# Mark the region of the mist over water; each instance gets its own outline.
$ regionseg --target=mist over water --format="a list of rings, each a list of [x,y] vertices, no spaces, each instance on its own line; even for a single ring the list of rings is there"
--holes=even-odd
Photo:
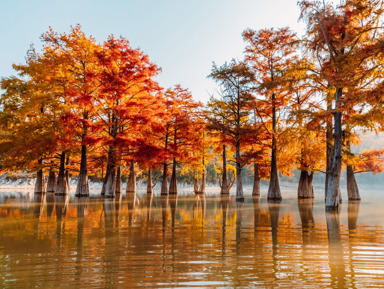
[[[384,197],[379,191],[368,191],[362,188],[361,193],[363,200],[359,202],[348,202],[345,196],[339,212],[326,213],[321,191],[315,191],[315,199],[297,200],[295,190],[282,190],[283,202],[267,203],[265,188],[261,197],[246,196],[244,203],[236,203],[234,197],[221,197],[218,192],[211,188],[206,195],[195,195],[186,190],[175,196],[164,197],[147,195],[143,191],[118,197],[114,200],[105,200],[96,196],[88,198],[58,197],[52,194],[40,195],[9,191],[0,193],[0,288],[115,287],[119,288],[136,287],[168,288],[175,287],[263,287],[376,288],[384,286],[384,219],[382,213]]]

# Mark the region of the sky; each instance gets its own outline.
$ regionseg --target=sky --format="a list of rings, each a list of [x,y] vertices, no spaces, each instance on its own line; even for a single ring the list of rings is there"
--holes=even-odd
[[[265,28],[289,26],[300,35],[304,32],[304,23],[298,22],[299,10],[296,0],[124,0],[60,0],[0,0],[0,77],[8,77],[15,74],[11,64],[23,63],[28,49],[33,42],[38,51],[41,47],[40,35],[52,27],[55,32],[69,32],[71,26],[79,24],[87,35],[91,35],[99,42],[105,41],[109,35],[122,36],[128,39],[134,48],[139,48],[147,54],[152,62],[161,67],[163,72],[156,78],[162,87],[167,88],[179,84],[191,91],[194,99],[206,103],[211,95],[217,93],[217,86],[211,79],[207,79],[212,67],[212,62],[221,65],[233,58],[242,60],[245,44],[242,38],[242,33],[247,27],[256,30]]]

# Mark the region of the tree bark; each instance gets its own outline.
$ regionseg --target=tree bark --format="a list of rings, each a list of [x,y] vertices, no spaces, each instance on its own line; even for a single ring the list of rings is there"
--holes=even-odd
[[[161,195],[168,195],[168,182],[167,177],[168,169],[168,165],[165,161],[163,164],[163,173],[162,180],[161,191]]]
[[[127,184],[126,193],[136,193],[136,180],[135,165],[133,160],[130,165],[130,172]]]
[[[152,172],[150,167],[148,170],[147,188],[147,194],[151,194],[153,193],[152,180]]]
[[[333,135],[332,118],[328,118],[326,124],[326,170],[325,187],[325,191],[324,200],[326,200],[327,191],[328,183],[329,176],[331,172],[332,163],[333,155],[333,144],[332,146],[333,139]],[[327,103],[327,111],[330,113],[332,110],[332,101],[328,96]]]
[[[276,112],[275,95],[273,92],[272,97],[272,131],[273,129],[272,141],[271,165],[270,182],[268,190],[268,200],[282,200],[281,193],[279,184],[279,180],[277,168],[277,160],[276,153],[277,155],[276,134]]]
[[[52,168],[53,167],[51,167],[49,172],[47,188],[47,193],[54,193],[56,189],[56,175]]]
[[[313,172],[309,173],[308,171],[301,171],[299,183],[298,188],[298,198],[314,198],[314,192],[312,184],[313,177],[314,173]]]
[[[114,147],[110,146],[108,154],[108,160],[107,169],[106,173],[105,178],[104,194],[105,198],[113,198],[115,197],[116,185],[116,152]]]
[[[229,194],[230,192],[230,187],[227,175],[227,171],[226,164],[227,163],[226,158],[226,145],[223,145],[223,170],[222,177],[221,190],[221,194]]]
[[[84,197],[89,196],[89,186],[87,170],[87,148],[84,144],[81,147],[81,156],[80,171],[75,196],[78,197]]]
[[[37,173],[35,186],[34,189],[34,193],[37,194],[42,194],[46,192],[46,186],[44,174],[43,169],[40,169]],[[38,162],[40,166],[41,166],[43,162],[42,159],[39,159]]]
[[[177,163],[175,158],[173,159],[172,174],[170,184],[169,190],[169,194],[174,194],[174,195],[178,193],[177,190],[177,184],[176,171],[176,167]]]
[[[236,145],[236,201],[240,202],[244,202],[243,182],[242,181],[242,169],[240,161],[240,140],[237,140]]]
[[[347,186],[348,200],[361,200],[358,187],[355,176],[353,166],[349,165],[347,167]]]
[[[332,210],[336,209],[339,205],[340,197],[339,191],[340,179],[341,168],[342,162],[342,113],[339,111],[340,107],[340,99],[342,95],[342,88],[337,88],[336,93],[336,110],[334,114],[334,139],[333,152],[332,165],[328,179],[327,189],[326,194],[326,210]]]
[[[254,163],[254,178],[252,194],[254,196],[259,196],[260,194],[260,179],[258,167],[258,164]]]
[[[115,193],[118,194],[122,194],[123,190],[122,192],[121,174],[121,167],[119,166],[117,167],[116,178],[116,186]]]
[[[66,159],[66,153],[64,152],[62,152],[60,158],[60,165],[59,172],[57,180],[56,190],[55,191],[55,195],[60,196],[64,196],[68,194],[69,194],[68,186],[66,176],[66,171],[65,167],[66,167],[65,163]]]

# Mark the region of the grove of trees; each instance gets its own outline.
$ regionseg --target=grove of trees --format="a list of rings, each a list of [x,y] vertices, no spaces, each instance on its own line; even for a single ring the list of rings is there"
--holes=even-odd
[[[136,192],[136,176],[145,176],[148,186],[147,192],[151,194],[157,179],[161,185],[161,195],[178,194],[176,174],[191,175],[196,193],[204,193],[208,166],[214,166],[218,176],[222,194],[229,194],[232,185],[236,183],[236,201],[244,201],[242,173],[245,166],[252,166],[254,174],[253,195],[260,195],[260,179],[269,180],[268,200],[278,201],[282,199],[278,175],[291,175],[295,169],[299,171],[298,198],[314,198],[312,182],[314,173],[319,172],[325,173],[325,200],[327,209],[336,209],[341,201],[340,180],[342,168],[346,168],[348,199],[360,200],[355,174],[361,172],[379,172],[383,171],[382,156],[384,150],[372,150],[357,154],[352,153],[351,146],[360,143],[359,134],[365,131],[379,132],[384,129],[384,86],[383,69],[384,61],[383,0],[347,1],[337,6],[323,2],[302,0],[298,4],[301,10],[300,19],[305,22],[307,30],[301,39],[289,28],[247,29],[242,33],[245,44],[243,60],[232,59],[221,65],[213,64],[209,77],[220,86],[219,92],[211,97],[206,106],[194,100],[189,90],[178,85],[164,90],[155,79],[160,70],[141,50],[132,48],[127,38],[110,36],[103,44],[85,34],[79,25],[71,28],[69,33],[57,33],[51,29],[42,35],[43,48],[38,52],[33,46],[28,50],[25,64],[13,65],[17,75],[3,78],[0,83],[3,90],[0,100],[0,171],[27,171],[36,173],[35,193],[51,192],[57,195],[69,195],[69,176],[77,177],[76,196],[89,196],[89,177],[100,179],[104,185],[100,193],[110,199],[122,193],[122,179],[127,178],[126,194]]]

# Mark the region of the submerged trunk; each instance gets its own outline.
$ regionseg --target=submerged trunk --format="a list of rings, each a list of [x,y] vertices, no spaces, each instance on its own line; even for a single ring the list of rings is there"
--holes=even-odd
[[[308,171],[301,171],[299,183],[298,188],[298,198],[314,198],[314,192],[312,184],[313,177],[314,173],[313,172],[309,173]]]
[[[135,166],[134,161],[132,161],[130,167],[130,172],[127,184],[126,193],[136,193],[136,181]]]
[[[347,185],[348,199],[351,200],[361,200],[358,187],[355,176],[353,168],[353,166],[348,165],[347,168]]]
[[[55,191],[55,195],[61,196],[66,195],[69,193],[67,180],[66,175],[65,163],[66,157],[66,153],[64,152],[63,151],[60,157],[60,165],[59,172],[57,180],[56,190]]]
[[[115,197],[116,185],[116,154],[114,146],[110,146],[108,154],[108,161],[106,174],[104,182],[105,183],[104,188],[104,194],[105,198],[113,198]]]
[[[339,204],[340,198],[340,191],[339,187],[340,183],[340,177],[342,161],[342,115],[340,111],[337,110],[340,108],[340,99],[342,95],[342,88],[337,88],[336,95],[336,111],[334,114],[334,139],[333,152],[332,165],[328,179],[328,182],[326,190],[326,207],[328,210],[337,208]]]
[[[45,179],[43,169],[40,169],[38,172],[36,177],[36,181],[34,191],[35,194],[41,194],[46,192]],[[43,162],[42,159],[39,159],[38,162],[40,166],[41,166]]]
[[[147,194],[151,194],[153,193],[152,180],[152,172],[150,167],[148,170],[147,190]]]
[[[167,176],[168,166],[166,162],[164,162],[163,165],[163,172],[161,188],[161,195],[168,195],[168,185]]]
[[[123,190],[122,192],[121,174],[121,167],[119,166],[117,167],[116,180],[116,184],[115,193],[118,194],[122,194]]]
[[[56,189],[56,175],[52,168],[50,168],[48,179],[47,188],[47,193],[54,193]]]
[[[240,142],[241,141],[237,140],[236,145],[236,201],[241,202],[245,201],[244,200],[243,186],[242,177],[242,169],[240,161]]]
[[[230,190],[230,187],[227,175],[226,160],[226,147],[227,146],[223,145],[223,170],[222,177],[221,190],[221,194],[229,194]]]
[[[87,148],[84,144],[81,147],[81,158],[80,171],[75,196],[78,197],[84,197],[89,196],[89,187],[87,169]]]
[[[268,190],[268,200],[282,200],[281,193],[279,184],[279,180],[277,168],[277,158],[276,153],[277,155],[276,134],[275,136],[276,130],[276,110],[275,99],[275,95],[273,92],[272,97],[272,131],[273,129],[272,141],[271,165],[270,182]]]
[[[260,194],[260,179],[258,167],[258,164],[254,163],[254,179],[253,186],[252,195],[257,196],[261,195]]]
[[[172,174],[170,184],[169,190],[169,194],[177,194],[177,186],[176,169],[176,160],[175,158],[173,159]]]

